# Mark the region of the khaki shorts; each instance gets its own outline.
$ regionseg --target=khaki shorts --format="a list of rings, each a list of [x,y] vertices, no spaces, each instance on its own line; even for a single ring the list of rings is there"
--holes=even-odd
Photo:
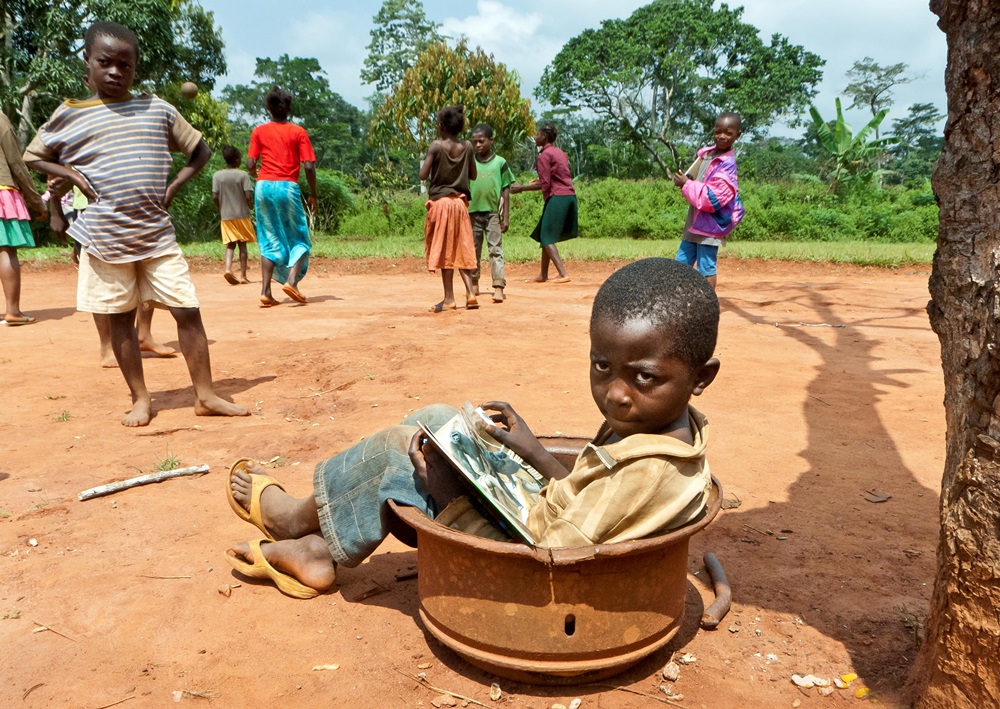
[[[142,304],[147,308],[156,307],[199,308],[198,302],[187,264],[178,245],[174,244],[167,250],[155,256],[137,261],[124,263],[108,263],[90,255],[83,249],[80,256],[77,296],[77,307],[79,311],[103,314],[126,313]]]

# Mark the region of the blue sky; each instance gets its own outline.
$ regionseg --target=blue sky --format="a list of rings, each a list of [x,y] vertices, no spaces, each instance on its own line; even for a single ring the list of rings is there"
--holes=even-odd
[[[854,61],[869,55],[882,65],[906,62],[916,80],[895,90],[895,105],[885,124],[904,115],[909,104],[928,101],[945,110],[944,75],[947,45],[925,0],[842,0],[838,4],[806,0],[745,0],[743,19],[760,29],[764,39],[777,32],[827,60],[816,104],[825,118],[834,116],[834,101],[847,83],[844,75]],[[381,5],[381,0],[327,3],[304,0],[283,0],[277,13],[275,2],[262,0],[200,0],[204,7],[214,12],[225,39],[229,73],[218,84],[245,83],[252,78],[256,57],[276,57],[282,54],[317,58],[328,74],[332,87],[350,102],[363,107],[373,88],[361,84],[359,73],[365,57],[373,17]],[[611,17],[626,17],[646,1],[548,0],[539,4],[522,0],[479,0],[475,2],[424,0],[427,17],[442,24],[448,36],[464,35],[521,75],[523,96],[530,97],[543,70],[567,40]],[[869,119],[866,113],[848,112],[848,120],[858,129]],[[775,126],[773,134],[799,134]]]

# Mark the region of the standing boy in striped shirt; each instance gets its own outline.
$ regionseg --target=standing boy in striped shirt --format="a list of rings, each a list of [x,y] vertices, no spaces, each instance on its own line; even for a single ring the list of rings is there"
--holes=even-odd
[[[200,135],[173,106],[153,96],[129,93],[140,56],[138,40],[128,28],[115,23],[97,22],[85,33],[83,57],[94,96],[84,101],[66,101],[41,128],[23,155],[31,167],[74,184],[93,202],[68,233],[82,244],[77,296],[79,310],[109,317],[113,351],[132,395],[133,407],[121,422],[127,426],[147,426],[153,416],[151,398],[145,384],[135,318],[137,306],[168,308],[177,323],[179,341],[194,385],[196,415],[246,416],[250,411],[221,398],[214,392],[207,341],[194,288],[167,210],[182,185],[202,169],[212,153]],[[172,151],[190,155],[189,162],[168,185]]]

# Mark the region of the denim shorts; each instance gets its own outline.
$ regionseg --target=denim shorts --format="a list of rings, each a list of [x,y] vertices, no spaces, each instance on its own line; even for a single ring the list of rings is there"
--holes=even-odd
[[[400,424],[382,430],[329,459],[316,465],[314,475],[314,492],[322,534],[336,563],[348,567],[357,566],[377,548],[390,532],[391,512],[387,501],[415,507],[433,519],[436,513],[430,496],[416,481],[408,452],[410,441],[418,429],[418,422],[422,422],[433,431],[439,428],[458,413],[456,408],[445,405],[432,405],[412,414]]]
[[[711,246],[682,240],[676,257],[677,261],[694,267],[705,277],[714,276],[717,272],[717,262],[718,246]]]

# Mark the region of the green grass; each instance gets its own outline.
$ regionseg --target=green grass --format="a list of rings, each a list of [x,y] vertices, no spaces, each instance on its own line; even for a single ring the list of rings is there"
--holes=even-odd
[[[54,418],[54,421],[59,422],[66,422],[70,420],[71,416],[70,412],[65,410],[60,414]]]
[[[786,242],[742,241],[735,239],[719,254],[722,259],[752,259],[842,263],[893,268],[898,267],[930,264],[935,248],[934,243],[883,243],[867,241],[806,241]],[[343,259],[374,258],[394,259],[423,256],[423,241],[409,236],[394,236],[372,239],[319,234],[314,239],[313,258]],[[560,253],[569,260],[603,261],[610,260],[630,260],[652,256],[675,256],[678,240],[654,240],[619,238],[586,239],[580,238],[560,244]],[[537,243],[524,236],[506,235],[504,241],[504,255],[507,262],[519,263],[535,261],[540,257]],[[47,246],[19,251],[22,261],[43,264],[69,261],[68,252],[65,248]],[[223,260],[224,248],[220,242],[182,244],[185,256]],[[256,256],[256,248],[251,246],[252,256]]]
[[[180,467],[181,461],[172,453],[168,453],[166,457],[160,461],[154,468],[158,471],[167,471],[174,470]]]

